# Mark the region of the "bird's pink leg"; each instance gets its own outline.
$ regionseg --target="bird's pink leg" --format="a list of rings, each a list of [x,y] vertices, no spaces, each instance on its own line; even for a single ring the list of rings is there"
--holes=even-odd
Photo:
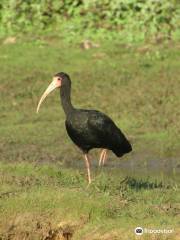
[[[104,148],[101,152],[99,162],[99,166],[101,166],[101,163],[102,161],[104,166],[104,160],[105,162],[104,158],[106,157],[106,154],[107,150],[105,149]]]
[[[88,155],[89,154],[84,154],[85,161],[87,170],[88,182],[90,185],[91,183],[92,180],[91,179],[90,166],[90,161]]]
[[[101,166],[101,164],[103,157],[104,153],[104,149],[103,148],[100,154],[99,162],[99,166]]]
[[[107,151],[109,150],[105,149],[104,151],[103,160],[102,158],[103,167],[107,159]]]

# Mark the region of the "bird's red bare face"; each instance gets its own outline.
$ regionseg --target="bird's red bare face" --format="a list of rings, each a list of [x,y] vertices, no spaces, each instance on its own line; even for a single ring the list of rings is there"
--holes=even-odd
[[[54,89],[59,88],[61,87],[62,83],[62,78],[59,76],[55,76],[54,75],[53,80],[51,83],[45,91],[41,97],[37,107],[37,114],[38,112],[41,104],[48,95],[48,94],[54,90]]]

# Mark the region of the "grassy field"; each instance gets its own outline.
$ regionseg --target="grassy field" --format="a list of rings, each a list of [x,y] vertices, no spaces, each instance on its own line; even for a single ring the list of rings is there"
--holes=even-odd
[[[179,167],[178,163],[180,152],[180,97],[179,93],[180,75],[179,53],[180,45],[176,42],[171,42],[160,44],[129,45],[118,42],[97,42],[100,47],[87,50],[83,48],[81,43],[66,43],[58,38],[53,36],[39,39],[17,39],[14,44],[5,44],[1,40],[0,57],[1,74],[0,79],[1,100],[0,105],[0,158],[1,162],[0,169],[0,239],[66,239],[65,232],[73,234],[73,239],[98,240],[131,239],[135,239],[134,228],[138,226],[150,228],[174,228],[174,233],[170,235],[154,235],[152,239],[178,239],[178,231],[179,225],[178,218],[179,210],[178,179]],[[133,152],[121,160],[110,154],[108,165],[114,167],[97,169],[97,150],[92,152],[93,164],[93,185],[87,188],[81,153],[70,141],[66,133],[64,125],[65,116],[60,105],[58,90],[49,96],[41,108],[39,115],[35,113],[38,100],[42,93],[51,81],[52,75],[60,71],[68,72],[72,79],[72,100],[75,106],[83,108],[95,108],[107,113],[125,133],[133,144]],[[129,171],[116,167],[122,163]],[[144,239],[151,239],[149,234],[145,234]],[[64,238],[57,237],[63,234]]]
[[[53,231],[67,231],[72,232],[74,239],[135,239],[134,228],[138,226],[155,229],[160,228],[173,229],[173,234],[165,234],[160,236],[154,236],[154,239],[179,239],[178,230],[179,224],[178,220],[179,208],[178,183],[166,183],[151,179],[145,179],[126,177],[122,175],[109,173],[108,171],[99,171],[96,179],[88,189],[87,184],[82,173],[76,170],[58,169],[50,165],[42,166],[38,166],[34,164],[21,163],[16,165],[8,164],[1,164],[1,177],[0,179],[2,188],[0,198],[1,209],[0,210],[1,220],[0,220],[2,239],[13,239],[15,234],[17,239],[40,239],[49,235],[52,237],[46,239],[55,239],[49,233],[50,229]]]

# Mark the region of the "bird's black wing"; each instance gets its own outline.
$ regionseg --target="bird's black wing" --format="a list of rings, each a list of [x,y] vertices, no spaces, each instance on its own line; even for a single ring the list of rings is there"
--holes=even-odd
[[[122,132],[115,124],[110,117],[98,111],[92,111],[89,115],[88,121],[88,125],[91,130],[95,134],[98,141],[105,147],[114,151],[116,155],[122,155],[132,150],[131,146],[129,142],[126,138],[124,134]]]
[[[107,140],[105,138],[113,138],[115,133],[117,133],[119,129],[118,129],[113,121],[106,115],[105,114],[94,110],[90,112],[88,119],[88,126],[94,133],[97,136],[101,139]],[[112,140],[114,139],[110,139]]]

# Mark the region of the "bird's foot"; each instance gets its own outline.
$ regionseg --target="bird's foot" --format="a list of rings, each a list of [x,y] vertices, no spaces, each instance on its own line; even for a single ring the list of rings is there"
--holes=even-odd
[[[88,181],[88,183],[86,187],[87,190],[90,186],[92,182],[92,180],[90,181]]]

